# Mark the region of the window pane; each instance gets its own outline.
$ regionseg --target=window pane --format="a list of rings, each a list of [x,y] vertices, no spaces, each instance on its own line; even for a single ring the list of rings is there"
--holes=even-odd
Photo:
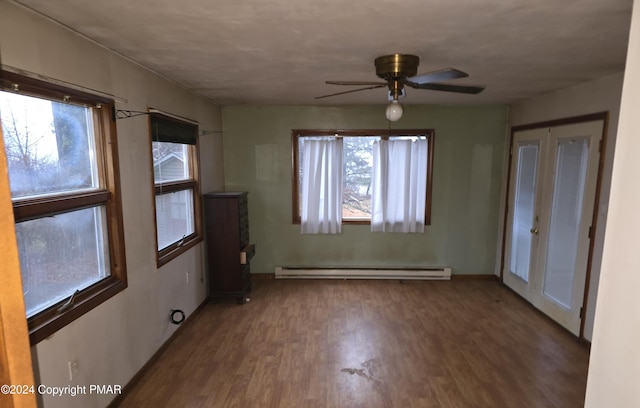
[[[193,190],[189,189],[156,196],[156,212],[157,232],[158,250],[161,250],[189,235],[195,233]]]
[[[372,147],[373,141],[379,139],[378,137],[344,137],[344,164],[343,168],[344,172],[343,201],[343,218],[361,218],[367,220],[371,219],[371,199],[372,163],[373,159],[372,154]]]
[[[189,145],[165,142],[152,142],[152,148],[154,164],[154,183],[184,180],[191,178],[189,170],[189,157],[188,153]]]
[[[86,107],[51,101],[23,95],[0,91],[0,107],[2,126],[9,171],[10,185],[13,198],[21,198],[95,188],[99,187],[91,109]]]
[[[110,275],[109,254],[105,211],[105,207],[101,206],[18,223],[16,229],[27,316],[29,317],[72,295],[77,289],[81,290]]]

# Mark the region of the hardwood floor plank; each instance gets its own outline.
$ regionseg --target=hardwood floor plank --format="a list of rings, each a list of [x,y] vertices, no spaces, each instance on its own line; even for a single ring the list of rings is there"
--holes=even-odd
[[[583,406],[588,364],[588,348],[497,282],[465,280],[434,282],[295,280],[260,280],[254,282],[250,302],[244,305],[222,302],[205,306],[190,325],[183,330],[121,402],[120,407],[308,407],[312,408],[377,407],[491,408],[500,407],[537,408],[567,408]]]

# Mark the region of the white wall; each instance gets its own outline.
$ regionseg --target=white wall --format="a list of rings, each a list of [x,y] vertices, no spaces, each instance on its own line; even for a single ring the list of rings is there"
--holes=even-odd
[[[611,173],[622,89],[623,72],[586,83],[547,94],[527,99],[510,106],[510,125],[514,126],[570,117],[605,111],[609,111],[609,121],[607,131],[607,141],[597,224],[594,246],[594,250],[584,331],[584,335],[587,340],[591,340],[592,336],[594,316],[602,256],[602,251],[608,207]]]
[[[601,275],[592,344],[585,406],[590,408],[611,407],[640,407],[640,388],[637,383],[640,376],[640,350],[637,345],[640,334],[640,322],[638,318],[640,307],[638,292],[640,285],[640,243],[638,239],[640,228],[640,191],[638,180],[640,172],[640,122],[637,115],[640,103],[640,16],[638,8],[634,7],[623,90],[610,198],[610,208],[605,236]]]
[[[170,308],[180,308],[190,315],[206,296],[206,286],[201,280],[204,264],[203,243],[160,268],[156,269],[154,239],[152,180],[146,116],[117,121],[128,282],[128,288],[36,346],[41,383],[50,386],[105,384],[126,384],[178,327],[168,322]],[[199,121],[201,130],[217,130],[221,128],[220,109],[208,101],[140,67],[51,21],[11,3],[0,1],[0,60],[4,64],[115,95],[129,102],[116,104],[116,108],[145,111],[149,106]],[[200,160],[203,191],[223,190],[222,137],[217,133],[201,137]],[[114,396],[84,395],[73,397],[44,397],[44,407],[105,407]],[[79,376],[69,382],[67,364],[68,360],[78,360]],[[188,285],[185,274],[192,273]]]

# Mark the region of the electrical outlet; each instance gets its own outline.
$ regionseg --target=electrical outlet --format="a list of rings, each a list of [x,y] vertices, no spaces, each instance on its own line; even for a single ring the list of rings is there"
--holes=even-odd
[[[79,367],[78,360],[69,360],[68,363],[69,381],[73,381],[74,377],[78,377],[77,376],[79,372]]]

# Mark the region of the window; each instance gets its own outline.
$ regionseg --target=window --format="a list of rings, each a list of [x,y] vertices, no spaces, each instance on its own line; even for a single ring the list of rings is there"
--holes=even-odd
[[[35,344],[120,291],[127,287],[117,159],[117,142],[114,123],[111,116],[113,101],[4,71],[0,97],[0,116],[14,210],[24,296],[31,342]]]
[[[373,145],[382,140],[406,140],[425,139],[428,147],[427,154],[425,183],[426,191],[425,214],[424,219],[426,225],[430,224],[431,189],[434,135],[433,130],[353,130],[349,131],[331,130],[292,130],[293,177],[293,223],[301,223],[303,196],[303,190],[302,186],[304,175],[305,161],[310,159],[305,157],[305,143],[320,140],[342,139],[342,224],[370,224],[372,217],[373,180],[374,152]]]
[[[157,113],[150,113],[151,146],[153,161],[153,168],[155,195],[155,213],[157,244],[157,264],[161,266],[193,246],[202,241],[197,158],[197,140],[198,128],[194,124]]]

